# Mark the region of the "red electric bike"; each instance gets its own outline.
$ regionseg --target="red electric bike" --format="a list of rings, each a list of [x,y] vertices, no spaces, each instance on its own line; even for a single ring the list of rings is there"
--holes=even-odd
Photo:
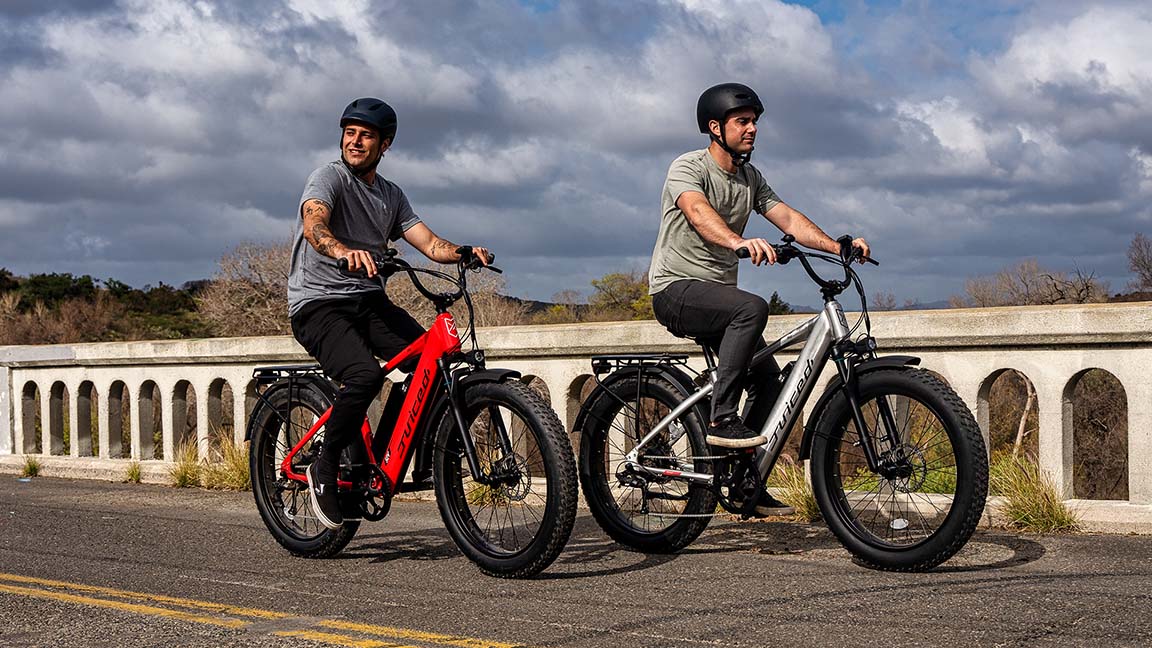
[[[376,262],[382,285],[392,273],[407,272],[417,290],[435,305],[438,315],[428,331],[385,365],[385,372],[417,358],[414,372],[390,390],[374,433],[366,418],[361,429],[363,444],[354,443],[343,453],[338,484],[344,525],[329,531],[313,514],[305,471],[316,456],[338,387],[315,364],[256,368],[259,401],[249,420],[250,462],[254,496],[262,518],[275,539],[293,554],[313,558],[333,557],[349,543],[363,520],[383,520],[397,491],[434,488],[440,514],[454,542],[484,573],[504,577],[528,577],[546,568],[557,556],[571,534],[576,511],[577,481],[573,452],[558,417],[544,399],[521,381],[518,371],[486,368],[484,352],[476,347],[473,306],[467,287],[467,272],[482,269],[469,247],[463,247],[455,278],[442,271],[410,266],[392,250]],[[468,329],[461,335],[448,308],[463,298],[469,313]],[[430,291],[417,277],[422,274],[448,281],[456,290],[444,293]],[[461,341],[471,341],[471,350],[464,352]],[[415,460],[408,483],[403,479]]]

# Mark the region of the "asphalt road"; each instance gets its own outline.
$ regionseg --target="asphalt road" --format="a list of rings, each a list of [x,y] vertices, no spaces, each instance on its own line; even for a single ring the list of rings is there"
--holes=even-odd
[[[0,475],[0,646],[446,646],[699,646],[1152,645],[1152,537],[1087,535],[1033,536],[982,530],[959,556],[930,574],[884,574],[855,565],[824,527],[785,522],[743,522],[719,518],[691,548],[675,556],[649,556],[624,550],[607,539],[583,511],[568,547],[548,572],[528,582],[486,578],[456,551],[431,502],[397,502],[385,522],[365,524],[343,555],[320,561],[293,558],[274,543],[257,515],[249,494],[39,478],[26,482]]]

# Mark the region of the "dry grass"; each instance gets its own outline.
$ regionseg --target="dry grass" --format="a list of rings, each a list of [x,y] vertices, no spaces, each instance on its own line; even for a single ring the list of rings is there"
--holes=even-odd
[[[1022,530],[1043,533],[1072,532],[1079,528],[1079,517],[1064,502],[1055,483],[1034,461],[1024,458],[1014,458],[1006,454],[993,464],[991,472],[991,491],[1006,498],[1001,512],[1008,518],[1009,526]]]
[[[201,468],[202,484],[204,488],[213,489],[242,491],[251,489],[251,478],[249,470],[249,461],[247,443],[236,444],[231,437],[226,436],[221,439],[219,450],[219,461],[205,464]]]
[[[131,461],[128,465],[125,475],[124,481],[127,483],[141,483],[142,479],[142,471],[139,461]]]
[[[176,448],[174,462],[169,471],[172,486],[180,488],[201,486],[201,465],[198,459],[195,442],[186,444],[182,443]]]
[[[807,522],[812,522],[820,519],[821,515],[810,484],[805,473],[804,465],[794,460],[787,454],[781,456],[769,480],[769,485],[777,489],[780,500],[795,508],[794,518]]]

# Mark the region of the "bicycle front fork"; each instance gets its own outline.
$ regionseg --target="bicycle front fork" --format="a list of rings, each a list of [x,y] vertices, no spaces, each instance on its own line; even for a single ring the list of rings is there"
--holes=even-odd
[[[881,457],[875,442],[881,435],[874,435],[868,426],[861,408],[859,392],[859,375],[854,365],[847,357],[837,357],[835,361],[859,436],[861,445],[869,470],[878,474],[886,473],[890,467],[887,460]],[[879,420],[884,429],[883,437],[887,442],[887,447],[891,449],[899,448],[902,444],[891,407],[885,395],[879,395],[876,400],[879,413]]]

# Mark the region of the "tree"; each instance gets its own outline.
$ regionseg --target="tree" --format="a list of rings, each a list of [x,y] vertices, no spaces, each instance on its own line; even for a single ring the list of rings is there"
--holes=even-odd
[[[768,301],[769,315],[784,315],[791,314],[794,312],[791,306],[781,298],[775,290]]]
[[[213,334],[221,336],[251,336],[289,334],[291,330],[288,316],[287,293],[287,280],[292,246],[286,242],[267,244],[244,243],[225,254],[220,260],[218,273],[196,299],[198,311]]]
[[[1152,240],[1141,233],[1137,233],[1131,243],[1127,253],[1130,270],[1137,275],[1129,284],[1129,290],[1136,291],[1152,291]]]
[[[1108,295],[1108,284],[1096,278],[1094,273],[1085,274],[1077,268],[1073,275],[1040,267],[1036,260],[1030,259],[1006,268],[991,276],[968,279],[965,284],[966,296],[954,297],[950,300],[953,307],[980,307],[1022,305],[1041,305],[1104,302]]]
[[[896,310],[896,299],[893,293],[889,291],[881,291],[874,294],[868,309],[875,311],[889,311]]]
[[[96,296],[96,283],[90,275],[75,277],[71,273],[31,274],[27,279],[22,282],[19,289],[21,294],[21,308],[25,310],[31,310],[36,303],[41,303],[50,309],[63,301],[71,298],[92,299]]]
[[[591,281],[594,291],[589,300],[589,311],[587,319],[596,321],[653,319],[652,304],[651,297],[648,293],[647,273],[637,270],[629,272],[610,273]]]

